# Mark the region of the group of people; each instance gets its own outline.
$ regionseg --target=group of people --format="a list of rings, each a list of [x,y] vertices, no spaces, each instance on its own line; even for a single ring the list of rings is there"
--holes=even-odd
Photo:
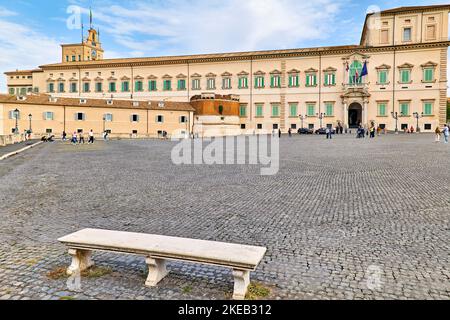
[[[436,137],[435,142],[440,142],[441,137],[441,133],[444,137],[444,143],[448,143],[449,139],[450,129],[450,125],[448,124],[446,124],[441,132],[441,129],[438,127],[440,126],[436,127],[435,132]]]
[[[86,143],[85,142],[84,134],[82,132],[76,133],[78,132],[74,132],[72,135],[71,140],[70,140],[73,145],[82,144]],[[94,135],[93,130],[90,130],[88,134],[88,144],[94,144],[95,138],[94,140]],[[67,141],[67,134],[64,130],[62,134],[62,139],[63,141]]]
[[[355,137],[359,138],[357,139],[364,138],[367,136],[372,139],[373,138],[375,138],[375,134],[378,132],[379,135],[382,129],[379,127],[377,128],[376,129],[374,124],[373,124],[367,129],[361,125],[358,127],[357,132],[357,136]]]

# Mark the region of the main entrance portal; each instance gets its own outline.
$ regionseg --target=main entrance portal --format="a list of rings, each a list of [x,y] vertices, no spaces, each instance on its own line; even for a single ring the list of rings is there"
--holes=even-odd
[[[359,126],[362,122],[362,106],[358,103],[353,103],[349,106],[348,115],[348,119],[349,123],[348,124],[349,128],[358,128]]]

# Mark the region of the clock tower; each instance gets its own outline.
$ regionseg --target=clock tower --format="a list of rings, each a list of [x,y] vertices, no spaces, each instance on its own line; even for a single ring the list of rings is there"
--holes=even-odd
[[[95,30],[92,25],[92,14],[90,26],[87,37],[84,37],[84,32],[82,32],[82,42],[78,44],[62,44],[62,63],[71,63],[85,61],[92,61],[103,60],[104,52],[101,45],[100,39],[100,35],[99,31]]]

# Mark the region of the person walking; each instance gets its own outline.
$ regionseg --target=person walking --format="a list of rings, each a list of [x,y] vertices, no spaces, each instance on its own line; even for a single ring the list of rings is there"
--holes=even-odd
[[[282,134],[281,129],[280,130],[279,128],[278,133],[279,138],[281,138]]]
[[[289,127],[288,132],[289,137],[292,137],[292,129],[290,128]]]
[[[74,146],[75,145],[77,144],[77,134],[75,131],[72,136],[71,142]]]
[[[370,128],[370,138],[375,138],[375,128],[376,127],[372,126]]]
[[[332,129],[331,129],[328,127],[327,126],[325,133],[326,131],[326,139],[332,139]]]
[[[435,130],[435,142],[438,143],[440,142],[441,131],[438,125]]]
[[[447,124],[444,126],[443,133],[444,139],[444,143],[446,143],[447,145],[449,138],[450,130],[448,125]]]
[[[89,133],[89,139],[88,143],[90,144],[94,144],[94,134],[92,128]]]
[[[79,144],[83,143],[84,145],[85,141],[84,136],[82,132],[80,132],[79,135]]]
[[[67,141],[67,134],[64,130],[62,134],[62,139],[63,141]]]

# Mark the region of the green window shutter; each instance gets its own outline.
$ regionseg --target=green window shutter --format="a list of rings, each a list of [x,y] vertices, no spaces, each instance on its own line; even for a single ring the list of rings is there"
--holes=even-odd
[[[386,104],[382,103],[378,105],[379,112],[378,110],[379,116],[385,116],[386,114]]]
[[[317,85],[317,76],[318,75],[314,74],[313,79],[313,84],[314,86]]]
[[[425,103],[424,106],[424,111],[423,111],[425,115],[431,115],[432,113],[432,103]]]
[[[401,106],[401,114],[404,115],[408,115],[409,113],[409,104],[407,103],[402,103]]]
[[[410,82],[410,70],[402,70],[402,81],[403,83],[407,83]]]
[[[311,105],[307,105],[308,115],[309,116],[314,116],[315,114],[315,106],[310,104]]]
[[[238,88],[241,89],[242,87],[242,78],[239,78],[238,81]]]
[[[256,108],[256,116],[261,117],[263,116],[263,106],[261,105],[257,105]]]
[[[293,117],[297,117],[297,104],[291,104],[290,107],[290,116]]]
[[[434,76],[433,71],[435,70],[431,69],[426,69],[424,70],[425,74],[424,77],[424,81],[429,82],[433,81]]]
[[[333,114],[333,104],[329,103],[327,103],[326,106],[326,115],[328,116],[332,116]]]
[[[335,85],[336,85],[336,75],[334,72],[332,75],[332,83],[330,84]]]
[[[275,87],[274,86],[275,79],[274,76],[271,76],[271,87]]]
[[[289,87],[293,87],[293,77],[291,74],[289,77]]]
[[[240,115],[241,117],[245,117],[246,115],[246,106],[240,106]]]
[[[306,86],[310,86],[311,85],[310,82],[310,75],[307,75],[306,78]]]

